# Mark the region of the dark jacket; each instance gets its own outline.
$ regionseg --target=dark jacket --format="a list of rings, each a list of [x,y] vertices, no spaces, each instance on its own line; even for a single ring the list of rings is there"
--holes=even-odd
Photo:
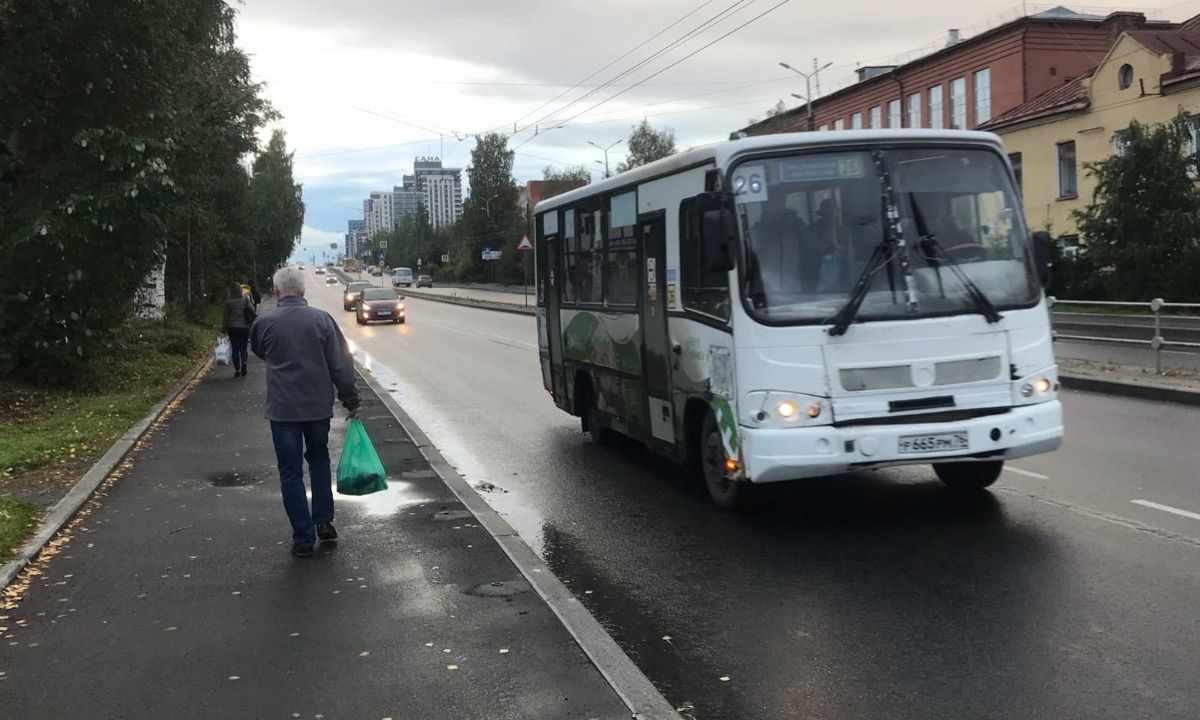
[[[227,332],[231,328],[240,328],[245,329],[250,328],[251,323],[246,321],[245,316],[245,307],[250,306],[250,299],[244,296],[236,298],[230,298],[225,301],[223,309],[222,332]]]
[[[279,300],[276,309],[259,317],[252,325],[250,343],[252,352],[266,363],[267,392],[266,418],[279,422],[304,422],[331,418],[335,390],[346,410],[356,409],[360,404],[351,357],[345,338],[330,313],[309,306],[306,300],[297,296],[285,296]]]

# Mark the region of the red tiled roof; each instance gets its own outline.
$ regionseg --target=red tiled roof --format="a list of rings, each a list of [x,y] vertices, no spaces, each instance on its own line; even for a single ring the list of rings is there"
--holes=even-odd
[[[1055,115],[1071,111],[1086,109],[1089,102],[1083,80],[1092,76],[1092,70],[1059,86],[980,125],[978,129],[984,131],[991,131],[1021,122]]]

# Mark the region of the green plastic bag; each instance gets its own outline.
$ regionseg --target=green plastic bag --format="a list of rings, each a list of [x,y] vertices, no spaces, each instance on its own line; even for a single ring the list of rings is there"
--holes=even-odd
[[[386,472],[371,442],[361,421],[357,418],[351,418],[337,469],[337,490],[339,494],[357,496],[370,494],[387,489]]]

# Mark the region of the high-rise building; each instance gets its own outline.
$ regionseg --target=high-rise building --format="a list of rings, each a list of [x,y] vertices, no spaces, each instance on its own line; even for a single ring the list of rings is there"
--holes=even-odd
[[[390,230],[394,227],[393,193],[385,191],[373,191],[364,205],[364,219],[368,236],[373,238],[376,234]]]
[[[394,186],[392,194],[393,226],[398,226],[403,218],[407,216],[416,217],[423,199],[423,194],[412,189],[406,189],[407,183],[403,186]]]
[[[357,219],[350,219],[347,224],[347,232],[345,236],[345,256],[350,257],[357,257],[356,235],[360,233],[365,233],[366,227],[365,220]]]
[[[451,224],[461,217],[463,211],[461,168],[444,168],[440,159],[422,157],[415,160],[414,165],[413,186],[421,194],[432,226],[436,228]],[[410,176],[404,178],[406,184]]]

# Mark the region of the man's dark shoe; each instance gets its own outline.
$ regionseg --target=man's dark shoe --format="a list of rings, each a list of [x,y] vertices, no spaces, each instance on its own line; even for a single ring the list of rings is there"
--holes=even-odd
[[[323,541],[331,541],[337,539],[338,535],[336,530],[332,523],[319,523],[316,528],[319,539]]]
[[[311,557],[314,553],[313,546],[296,544],[292,548],[291,553],[298,557]]]

